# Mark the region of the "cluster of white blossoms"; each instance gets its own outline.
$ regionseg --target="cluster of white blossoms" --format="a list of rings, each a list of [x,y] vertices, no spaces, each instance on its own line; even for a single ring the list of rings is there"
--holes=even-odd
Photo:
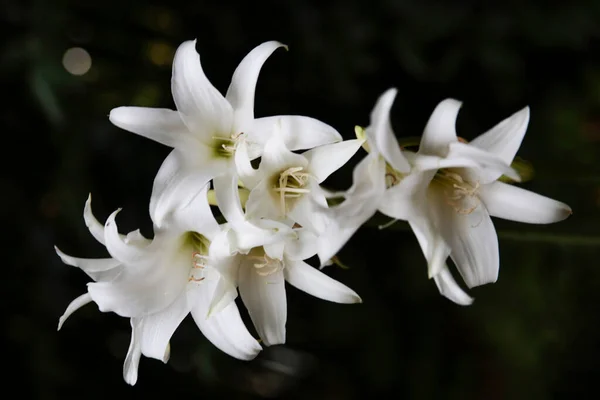
[[[372,113],[370,126],[364,130],[357,128],[357,139],[345,140],[334,128],[313,118],[287,115],[255,118],[253,113],[256,82],[263,63],[282,43],[266,42],[252,50],[237,67],[225,97],[209,82],[202,69],[194,41],[186,41],[178,48],[173,63],[172,91],[177,110],[131,107],[113,108],[109,118],[114,125],[173,148],[156,175],[150,201],[150,211],[155,237],[147,240],[138,230],[121,235],[115,221],[119,210],[112,213],[103,225],[92,214],[90,197],[85,204],[84,220],[94,238],[106,247],[110,257],[102,259],[75,258],[56,249],[63,262],[80,268],[94,281],[87,284],[87,292],[73,301],[59,320],[59,329],[71,314],[84,305],[94,301],[102,312],[112,312],[130,319],[132,329],[130,345],[123,371],[126,383],[135,384],[141,355],[167,362],[170,353],[169,340],[183,319],[190,313],[201,332],[220,350],[238,359],[251,360],[263,349],[243,323],[235,300],[239,294],[263,345],[285,344],[287,312],[285,281],[315,297],[338,303],[361,303],[361,299],[354,291],[304,262],[317,254],[322,266],[327,265],[354,233],[378,211],[393,218],[408,221],[427,260],[429,272],[443,295],[462,305],[473,301],[455,282],[445,262],[449,255],[469,288],[497,280],[499,265],[498,241],[490,216],[531,223],[549,223],[565,219],[572,211],[564,204],[497,180],[504,175],[518,182],[519,176],[510,165],[527,129],[529,109],[520,111],[468,144],[456,137],[455,120],[461,103],[445,99],[434,111],[426,127],[417,153],[400,147],[390,125],[389,114],[396,92],[392,88],[381,96]],[[369,154],[355,167],[352,187],[344,193],[330,193],[319,185],[363,147]],[[210,206],[215,204],[226,222],[219,225]],[[329,206],[331,196],[343,199],[339,204]]]

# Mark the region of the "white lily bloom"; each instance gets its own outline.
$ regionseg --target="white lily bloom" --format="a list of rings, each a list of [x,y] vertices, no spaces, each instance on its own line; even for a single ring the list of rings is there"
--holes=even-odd
[[[316,147],[301,154],[292,153],[286,146],[281,135],[276,133],[270,138],[265,147],[258,170],[252,169],[244,145],[240,146],[239,153],[239,158],[246,157],[245,161],[237,163],[246,167],[240,168],[240,178],[247,188],[251,190],[245,206],[247,218],[253,219],[262,218],[276,220],[290,220],[316,233],[321,232],[324,228],[324,223],[314,211],[315,204],[327,207],[326,195],[319,184],[341,167],[352,157],[361,146],[364,140],[350,140]]]
[[[294,228],[292,236],[288,236],[278,242],[254,248],[246,254],[238,253],[228,239],[227,231],[223,233],[211,243],[210,253],[216,258],[221,258],[217,264],[220,272],[226,279],[221,280],[210,312],[217,312],[233,303],[238,294],[237,287],[256,329],[264,344],[268,346],[285,343],[286,335],[287,305],[285,281],[299,289],[318,298],[339,303],[361,303],[361,299],[353,290],[326,275],[303,261],[316,253],[317,236],[305,228]]]
[[[71,257],[56,249],[63,262],[80,268],[96,281],[88,284],[88,292],[73,301],[59,320],[59,330],[67,318],[80,307],[94,301],[102,312],[114,312],[121,316],[131,318],[132,334],[130,346],[124,365],[124,379],[131,385],[136,383],[139,358],[143,355],[167,362],[169,355],[169,340],[183,319],[190,313],[201,331],[216,347],[234,357],[245,360],[254,358],[261,350],[261,346],[250,334],[243,323],[235,303],[230,303],[218,313],[214,313],[208,318],[209,307],[221,276],[215,263],[220,262],[208,253],[210,242],[220,233],[220,228],[213,216],[207,201],[207,185],[188,205],[178,208],[166,217],[164,228],[155,228],[155,237],[151,240],[145,239],[137,230],[125,236],[119,234],[115,220],[118,210],[111,214],[104,226],[97,221],[91,212],[91,197],[86,203],[84,218],[91,233],[101,244],[105,245],[112,258],[100,259],[86,259]]]
[[[203,72],[194,41],[185,41],[178,49],[173,60],[172,93],[177,110],[131,107],[120,107],[112,110],[109,117],[111,122],[119,127],[174,148],[162,165],[155,179],[150,205],[150,214],[156,225],[161,226],[166,215],[172,210],[175,203],[182,204],[213,178],[220,205],[234,200],[220,194],[222,186],[229,186],[231,180],[237,182],[235,155],[238,144],[243,141],[247,143],[252,158],[258,157],[266,140],[272,135],[277,120],[286,144],[291,150],[306,149],[343,140],[338,132],[328,125],[309,117],[288,115],[255,119],[253,110],[255,89],[258,76],[264,62],[277,48],[286,46],[276,41],[265,42],[254,49],[244,58],[235,71],[225,97],[212,85]]]
[[[499,182],[498,178],[505,174],[516,181],[520,180],[516,172],[509,167],[524,136],[529,118],[529,109],[525,108],[500,123],[468,144],[460,142],[456,136],[455,123],[461,103],[451,99],[441,102],[432,114],[423,134],[418,152],[401,151],[389,122],[389,111],[396,94],[396,89],[390,89],[381,96],[371,116],[371,125],[366,131],[371,154],[356,167],[354,184],[341,205],[330,209],[331,223],[326,236],[320,242],[319,256],[323,262],[337,252],[355,231],[377,211],[396,219],[408,221],[418,239],[428,263],[429,277],[434,278],[441,294],[460,304],[469,304],[473,301],[455,282],[445,263],[450,255],[469,288],[497,281],[499,266],[499,256],[497,236],[490,215],[506,219],[531,223],[550,223],[559,221],[570,215],[571,209],[565,204],[514,186]],[[360,204],[369,205],[361,209]]]

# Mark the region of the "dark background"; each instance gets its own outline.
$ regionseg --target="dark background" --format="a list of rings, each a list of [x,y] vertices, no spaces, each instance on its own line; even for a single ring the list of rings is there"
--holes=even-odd
[[[600,228],[600,145],[600,3],[596,1],[506,1],[501,3],[409,1],[286,1],[229,3],[225,1],[26,1],[0,1],[0,77],[3,99],[0,120],[3,137],[2,176],[3,273],[2,290],[4,391],[15,390],[19,397],[44,399],[167,396],[171,398],[244,398],[279,395],[286,398],[355,399],[377,396],[419,399],[591,398],[596,396],[600,350]],[[375,99],[391,85],[400,90],[391,115],[398,136],[419,136],[435,104],[449,96],[465,101],[458,120],[458,134],[470,139],[526,105],[531,106],[531,122],[519,155],[534,165],[535,177],[522,186],[568,203],[575,212],[567,221],[545,227],[495,220],[500,236],[501,271],[498,283],[471,290],[476,300],[471,307],[460,307],[441,297],[426,273],[426,265],[415,238],[403,222],[379,231],[375,222],[359,231],[339,255],[350,268],[331,267],[325,271],[358,291],[365,304],[349,306],[324,302],[289,288],[288,345],[271,349],[252,363],[237,362],[217,351],[187,319],[172,339],[172,357],[167,365],[143,357],[136,387],[125,384],[120,373],[129,342],[129,321],[87,305],[56,332],[57,320],[71,300],[85,291],[86,275],[61,263],[52,248],[55,244],[68,254],[83,257],[104,257],[103,249],[87,232],[81,215],[88,192],[94,193],[94,212],[102,222],[117,207],[125,208],[118,219],[123,232],[140,227],[150,236],[148,205],[152,181],[169,148],[111,126],[107,116],[112,108],[123,105],[174,107],[170,92],[171,56],[182,41],[197,38],[204,69],[213,84],[224,93],[237,63],[255,46],[270,39],[289,44],[289,52],[279,50],[266,62],[257,87],[256,115],[299,114],[316,117],[336,127],[345,138],[352,138],[354,124],[366,125]],[[70,75],[61,64],[64,52],[71,47],[83,47],[92,57],[92,68],[83,76]],[[352,167],[364,155],[363,151],[327,183],[337,189],[349,187]]]

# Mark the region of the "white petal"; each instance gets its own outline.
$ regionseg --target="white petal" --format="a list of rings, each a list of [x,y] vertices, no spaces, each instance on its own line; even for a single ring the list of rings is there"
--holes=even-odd
[[[445,157],[447,153],[449,144],[457,141],[456,128],[456,121],[459,110],[462,104],[461,102],[453,99],[445,99],[437,105],[429,119],[420,142],[419,151],[421,153],[432,155],[437,155],[441,157]]]
[[[433,278],[437,286],[439,291],[443,296],[456,303],[460,305],[471,305],[474,299],[470,296],[460,287],[452,276],[447,266],[443,266],[445,267],[435,276]]]
[[[364,140],[354,139],[316,147],[301,154],[308,160],[311,174],[316,178],[319,183],[323,182],[328,176],[346,164],[351,157],[359,150],[364,142]]]
[[[125,236],[124,241],[127,245],[128,244],[134,245],[140,248],[144,248],[148,246],[152,241],[152,240],[146,238],[142,235],[140,230],[138,228],[137,230],[130,232]]]
[[[84,271],[89,276],[96,281],[110,281],[121,272],[121,262],[113,258],[95,259],[88,259],[72,257],[64,253],[55,246],[55,250],[61,259],[65,264],[77,267]]]
[[[468,157],[460,157],[457,155],[453,155],[449,158],[445,158],[437,156],[433,156],[421,154],[414,155],[410,155],[410,161],[415,171],[428,171],[446,168],[481,168],[480,164],[476,161]],[[408,157],[410,153],[406,152],[405,153]]]
[[[303,116],[284,115],[282,116],[274,116],[255,119],[248,133],[248,139],[258,143],[264,144],[275,134],[282,134],[287,149],[294,150],[309,149],[318,146],[342,141],[342,136],[332,127],[316,119]]]
[[[497,234],[488,212],[483,204],[478,204],[476,208],[465,213],[459,213],[451,206],[447,204],[444,196],[430,196],[436,198],[438,202],[433,208],[437,215],[436,225],[444,240],[451,249],[451,257],[469,288],[497,281],[499,267],[499,255]],[[471,204],[460,206],[467,211]]]
[[[116,216],[122,209],[118,209],[109,216],[105,224],[105,238],[106,247],[111,256],[123,263],[135,263],[144,260],[148,255],[144,250],[134,245],[125,243],[124,238],[119,234],[117,225],[115,220]]]
[[[325,214],[318,212],[318,209],[323,209],[327,208],[327,201],[324,194],[319,189],[319,187],[315,180],[311,179],[308,185],[310,192],[297,199],[293,204],[292,208],[288,209],[287,216],[292,220],[301,226],[310,230],[316,234],[320,234],[325,231],[328,220],[327,216]]]
[[[272,184],[269,179],[263,179],[252,189],[245,204],[246,208],[246,214],[249,219],[262,218],[275,219],[279,219],[285,216],[279,201],[279,195],[276,199],[271,191],[273,189]]]
[[[84,221],[90,232],[97,241],[104,245],[104,225],[99,222],[94,216],[92,212],[91,203],[92,198],[90,193],[86,201],[84,209]]]
[[[324,300],[339,303],[362,303],[361,298],[351,289],[314,268],[302,261],[290,261],[286,262],[284,272],[286,281],[297,288],[311,295]]]
[[[285,254],[287,259],[294,260],[304,260],[316,255],[318,248],[318,236],[309,230],[304,228],[293,229],[296,234],[296,238],[291,238],[285,241]]]
[[[260,180],[260,176],[259,171],[253,168],[250,161],[247,144],[245,140],[240,140],[237,146],[234,157],[237,171],[240,181],[241,180],[245,187],[251,190],[258,185],[258,183]]]
[[[287,307],[287,302],[284,281],[283,271],[278,271],[266,276],[262,276],[258,274],[253,266],[251,262],[241,266],[240,271],[240,284],[239,289],[241,298],[248,310],[249,314],[258,333],[264,343],[268,346],[285,343],[286,333]]]
[[[184,289],[188,281],[189,274],[193,263],[192,250],[173,248],[182,244],[180,239],[167,237],[163,239],[162,232],[155,238],[151,249],[147,251],[142,261],[126,265],[118,276],[110,282],[88,283],[88,291],[102,312],[113,312],[125,317],[141,317],[161,311],[174,302]],[[168,244],[167,240],[173,242]]]
[[[183,141],[185,137],[191,134],[183,122],[179,113],[170,109],[166,109],[139,107],[119,107],[112,110],[109,115],[109,120],[116,126],[170,147],[174,147]]]
[[[518,173],[508,164],[498,157],[493,154],[470,145],[458,142],[450,144],[447,158],[450,159],[456,158],[461,160],[467,158],[477,163],[481,166],[472,170],[475,174],[479,175],[478,180],[483,184],[491,182],[495,180],[503,174],[518,182],[521,179]]]
[[[140,318],[141,327],[140,342],[141,350],[142,354],[148,357],[167,362],[169,358],[169,341],[177,328],[190,311],[191,307],[188,303],[186,292],[183,292],[172,304],[162,311]]]
[[[59,319],[57,330],[59,332],[62,326],[67,319],[76,311],[80,308],[89,303],[92,302],[92,299],[88,292],[74,299],[69,305],[63,314]]]
[[[213,214],[209,205],[207,196],[209,184],[205,184],[197,193],[188,204],[178,209],[173,212],[173,224],[172,228],[182,233],[190,231],[200,233],[211,241],[220,231],[220,227]]]
[[[286,241],[282,240],[281,241],[270,243],[267,245],[263,246],[264,251],[266,255],[272,259],[282,260],[284,255],[284,250],[286,246]]]
[[[409,220],[414,217],[423,201],[427,201],[426,197],[426,190],[436,171],[428,171],[426,172],[414,172],[405,177],[396,185],[386,190],[379,205],[379,211],[386,215],[399,220]]]
[[[200,189],[215,176],[226,171],[229,167],[229,163],[224,160],[212,157],[211,150],[205,146],[196,146],[194,151],[196,151],[195,158],[191,160],[178,150],[173,150],[164,161],[155,177],[150,202],[150,214],[155,226],[162,227],[165,218],[178,207],[188,204],[197,194]]]
[[[277,48],[286,46],[276,41],[268,41],[256,47],[243,59],[234,72],[231,83],[226,94],[226,98],[234,109],[234,132],[243,132],[251,123],[254,118],[254,101],[256,85],[260,71],[264,63],[268,58]]]
[[[367,157],[360,161],[353,171],[353,184],[346,194],[344,202],[336,206],[318,212],[326,216],[328,222],[325,232],[319,235],[318,248],[318,255],[322,265],[330,260],[344,245],[358,229],[362,225],[375,214],[386,188],[385,179],[385,161],[374,153],[370,153]]]
[[[297,154],[290,151],[282,139],[284,139],[279,135],[273,135],[266,143],[259,168],[262,178],[271,178],[271,175],[278,174],[291,167],[300,167],[307,168],[309,163],[308,159],[302,155]]]
[[[261,220],[251,222],[246,219],[242,211],[237,184],[237,177],[234,175],[224,175],[214,178],[213,183],[219,208],[221,212],[233,229],[236,245],[240,250],[249,249],[279,240],[283,237],[293,233],[287,226],[273,222],[269,226],[261,227],[256,224]]]
[[[196,137],[206,143],[212,142],[212,137],[222,133],[228,136],[232,133],[233,111],[231,105],[210,82],[205,75],[202,69],[199,56],[195,49],[196,41],[187,41],[180,45],[176,52],[173,63],[172,89],[174,101],[185,124]]]
[[[502,121],[469,143],[471,145],[487,151],[495,155],[501,159],[507,164],[511,164],[520,146],[526,132],[530,116],[530,112],[529,107],[526,107]]]
[[[390,111],[397,93],[395,88],[387,90],[384,94],[379,97],[370,117],[370,125],[366,130],[366,134],[369,142],[375,150],[379,152],[394,170],[404,173],[408,173],[411,169],[407,160],[404,156],[398,143],[390,121]]]
[[[535,224],[545,224],[557,222],[565,219],[572,214],[571,208],[566,204],[518,187],[501,182],[493,182],[492,184],[481,186],[479,196],[492,216],[514,221]]]
[[[431,226],[431,222],[426,215],[421,215],[410,219],[409,224],[417,239],[428,264],[428,277],[433,278],[441,273],[443,269],[447,268],[446,261],[450,253],[450,249],[438,232]]]
[[[141,320],[132,318],[130,322],[132,330],[130,344],[124,364],[123,369],[123,375],[125,382],[132,386],[136,384],[138,376],[138,370],[141,353]]]
[[[215,285],[215,281],[204,281],[188,292],[189,300],[193,305],[191,312],[195,322],[201,331],[217,348],[233,357],[244,360],[249,360],[254,358],[262,349],[259,343],[251,336],[242,320],[235,302],[230,302],[224,309],[217,312],[209,312],[209,307],[214,293]]]

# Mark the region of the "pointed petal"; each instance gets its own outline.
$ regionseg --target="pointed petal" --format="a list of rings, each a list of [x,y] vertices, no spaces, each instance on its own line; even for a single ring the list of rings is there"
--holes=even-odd
[[[492,184],[481,186],[479,196],[492,216],[514,221],[535,224],[547,224],[562,221],[572,214],[571,208],[567,205],[563,203],[521,188],[501,182],[493,182]]]
[[[57,326],[57,331],[60,331],[65,321],[76,311],[80,308],[89,303],[92,302],[92,299],[88,292],[74,299],[69,305],[63,314],[59,319],[58,328]]]
[[[176,111],[168,109],[139,107],[120,107],[110,110],[109,119],[115,126],[134,133],[170,147],[176,147],[185,137],[191,134],[183,122],[179,113]]]
[[[241,298],[248,310],[249,314],[258,333],[264,343],[268,346],[285,343],[286,334],[287,306],[287,302],[284,281],[283,271],[278,271],[267,276],[262,276],[258,274],[250,261],[250,264],[241,266],[240,271],[240,284],[239,289]]]
[[[362,303],[361,298],[351,289],[339,282],[333,279],[302,261],[294,261],[288,260],[286,264],[284,271],[286,281],[297,288],[311,295],[324,300],[339,303]]]
[[[456,121],[459,110],[462,105],[460,101],[452,99],[445,99],[437,105],[429,119],[420,142],[419,151],[421,153],[432,155],[437,155],[441,157],[445,157],[448,151],[448,145],[457,141],[456,128]]]
[[[259,168],[262,178],[270,178],[272,174],[277,174],[291,167],[300,167],[307,168],[309,163],[308,159],[302,155],[291,152],[284,142],[282,136],[278,135],[273,135],[267,142],[264,149]]]
[[[437,275],[433,277],[440,293],[445,297],[457,304],[466,306],[471,304],[475,300],[470,296],[460,287],[452,276],[447,266],[444,266]]]
[[[188,300],[193,305],[191,313],[197,325],[201,331],[217,348],[233,357],[244,360],[249,360],[254,358],[262,349],[259,343],[251,336],[242,320],[235,302],[231,302],[223,309],[217,312],[210,312],[209,307],[214,296],[216,281],[212,280],[206,280],[188,292]]]
[[[113,258],[95,259],[88,259],[72,257],[64,253],[55,246],[55,250],[61,259],[65,264],[77,267],[84,271],[89,276],[96,281],[107,281],[111,280],[120,273],[121,269],[121,262]]]
[[[316,179],[320,183],[324,181],[329,175],[345,165],[350,158],[359,150],[364,142],[364,140],[354,139],[316,147],[301,154],[308,160],[310,172]]]
[[[327,224],[325,232],[319,235],[318,248],[318,255],[322,265],[330,260],[345,244],[358,229],[363,224],[375,214],[386,188],[385,179],[385,160],[374,153],[370,153],[367,157],[360,161],[353,171],[353,184],[346,194],[344,202],[336,206],[318,211],[326,216]]]
[[[311,149],[317,146],[338,142],[343,140],[341,135],[332,127],[316,119],[303,116],[284,115],[282,116],[274,116],[255,119],[248,132],[248,140],[264,145],[274,134],[281,134],[287,148],[291,150]]]
[[[479,167],[471,169],[473,173],[478,176],[480,183],[485,184],[495,180],[503,174],[518,182],[522,181],[519,174],[508,164],[498,157],[488,152],[467,144],[456,142],[450,144],[447,159],[470,159],[479,164]]]
[[[212,157],[210,149],[205,146],[196,146],[195,150],[196,154],[193,160],[186,159],[183,153],[178,150],[173,150],[164,161],[155,177],[150,202],[150,215],[155,225],[159,227],[163,226],[165,218],[178,207],[188,204],[197,194],[200,189],[215,176],[227,170],[229,164],[223,160]]]
[[[440,274],[442,270],[446,268],[446,261],[450,253],[450,249],[443,239],[436,230],[432,229],[431,222],[426,215],[421,215],[409,220],[409,224],[417,239],[428,264],[428,277],[433,278]]]
[[[243,132],[251,124],[254,117],[254,101],[256,85],[260,71],[264,63],[277,48],[286,46],[276,41],[268,41],[256,47],[243,59],[234,72],[231,83],[226,94],[226,98],[233,108],[234,112],[234,132]]]
[[[190,201],[187,205],[177,209],[173,212],[172,227],[176,232],[186,232],[190,231],[200,233],[211,241],[220,231],[220,227],[213,214],[210,207],[207,194],[209,188],[209,184],[205,184]]]
[[[108,218],[105,225],[105,241],[107,250],[113,258],[123,263],[132,263],[142,261],[147,257],[147,253],[135,245],[132,245],[125,243],[124,238],[119,234],[117,225],[115,220],[116,216],[122,209],[118,209],[111,214]]]
[[[133,245],[138,247],[139,248],[144,248],[148,246],[152,241],[152,240],[145,238],[141,233],[139,229],[136,230],[129,233],[125,236],[124,241],[127,244]]]
[[[380,153],[394,170],[404,173],[408,173],[411,169],[409,164],[402,152],[400,146],[397,141],[395,134],[391,126],[390,117],[390,111],[397,93],[397,89],[393,88],[388,90],[379,97],[370,117],[370,126],[367,128],[366,133],[369,143],[376,151]]]
[[[125,382],[132,386],[136,384],[138,376],[138,369],[141,356],[141,320],[132,318],[130,322],[132,330],[130,344],[124,364],[123,369],[123,375]]]
[[[90,193],[86,201],[83,214],[85,223],[93,237],[100,243],[104,245],[104,225],[102,224],[94,217],[91,206],[91,202],[92,198]]]
[[[174,302],[184,289],[187,284],[192,264],[192,249],[181,248],[181,237],[170,237],[167,232],[159,232],[155,237],[151,249],[146,250],[138,262],[127,264],[116,278],[108,282],[96,282],[88,284],[88,291],[102,312],[112,312],[125,317],[141,317],[161,311]]]
[[[471,145],[494,154],[508,164],[511,164],[520,146],[526,132],[530,116],[530,112],[529,107],[526,107],[510,116],[470,142]]]
[[[173,63],[172,90],[174,100],[183,121],[190,131],[201,140],[207,143],[217,134],[230,134],[233,120],[233,111],[230,104],[210,82],[205,75],[200,63],[200,58],[195,48],[196,40],[187,41],[180,45],[176,52]]]
[[[463,157],[456,155],[452,155],[452,157],[446,158],[421,154],[418,154],[414,156],[410,156],[410,161],[415,171],[428,171],[446,168],[480,168],[480,164],[471,158],[467,157]]]
[[[148,357],[163,361],[165,363],[168,361],[170,353],[169,348],[169,341],[177,328],[190,311],[191,307],[188,303],[186,292],[183,292],[172,304],[162,311],[140,318],[141,331],[140,338],[140,346],[142,354]]]
[[[438,200],[433,209],[436,214],[436,227],[451,250],[450,255],[469,288],[497,281],[499,266],[499,255],[497,234],[488,212],[483,204],[478,204],[476,208],[469,210],[470,204],[461,205],[462,209],[470,211],[463,213],[459,213],[451,206],[446,203],[442,195],[430,197]]]

